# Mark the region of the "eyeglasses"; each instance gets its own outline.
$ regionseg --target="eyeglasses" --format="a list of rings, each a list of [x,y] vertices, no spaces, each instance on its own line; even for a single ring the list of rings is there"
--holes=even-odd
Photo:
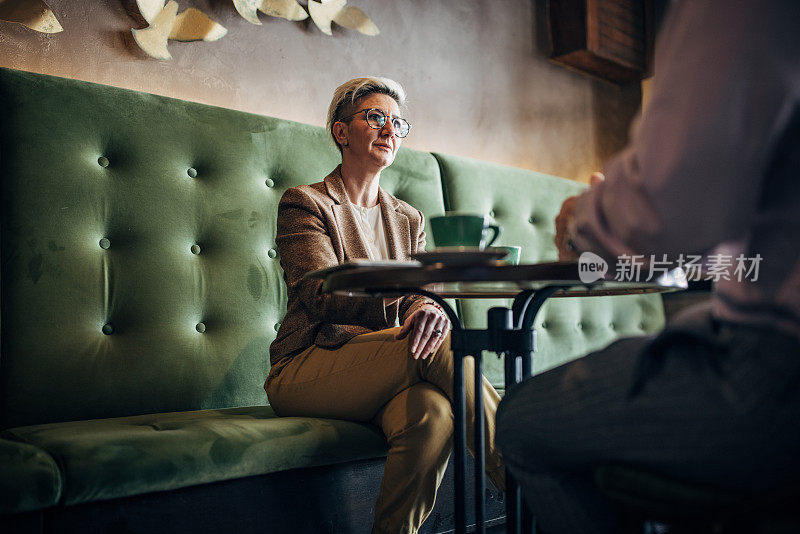
[[[382,129],[385,125],[387,121],[387,115],[379,109],[373,108],[368,109],[363,109],[341,119],[343,121],[361,113],[365,113],[365,119],[370,128],[375,129]],[[391,117],[391,123],[395,137],[403,138],[407,136],[411,129],[411,124],[405,119],[398,117]]]

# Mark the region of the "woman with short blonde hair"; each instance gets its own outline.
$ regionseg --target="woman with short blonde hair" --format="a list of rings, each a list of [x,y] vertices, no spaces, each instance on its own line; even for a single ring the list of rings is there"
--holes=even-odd
[[[374,424],[382,429],[390,445],[374,516],[373,533],[415,533],[431,511],[452,447],[453,421],[453,356],[450,348],[449,319],[433,301],[419,295],[393,299],[337,296],[321,292],[322,280],[303,277],[306,273],[356,259],[407,260],[426,245],[423,213],[379,187],[380,172],[392,163],[403,139],[410,133],[411,124],[399,114],[406,97],[400,84],[385,78],[355,78],[336,89],[328,113],[328,129],[342,156],[342,163],[321,182],[287,189],[279,204],[276,242],[288,291],[287,313],[270,348],[272,366],[265,385],[272,408],[280,415],[334,418]],[[484,377],[487,472],[498,489],[504,489],[504,468],[494,445],[494,420],[500,397]],[[471,359],[465,363],[468,425],[474,421],[474,372]],[[468,444],[472,450],[472,432],[468,432]]]

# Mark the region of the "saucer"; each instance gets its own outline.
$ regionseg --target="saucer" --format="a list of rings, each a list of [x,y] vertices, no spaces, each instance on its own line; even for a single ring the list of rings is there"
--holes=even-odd
[[[489,248],[482,249],[475,247],[438,247],[431,251],[412,254],[413,258],[426,265],[438,263],[453,265],[482,264],[491,263],[502,258],[508,254],[506,250],[488,247]]]

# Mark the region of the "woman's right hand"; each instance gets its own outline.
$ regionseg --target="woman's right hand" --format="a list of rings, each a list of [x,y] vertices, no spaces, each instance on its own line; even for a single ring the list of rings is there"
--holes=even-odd
[[[426,304],[418,309],[406,319],[395,339],[400,340],[411,334],[409,345],[411,353],[414,359],[420,358],[425,359],[436,351],[450,331],[450,322],[445,313],[438,308],[430,304]]]

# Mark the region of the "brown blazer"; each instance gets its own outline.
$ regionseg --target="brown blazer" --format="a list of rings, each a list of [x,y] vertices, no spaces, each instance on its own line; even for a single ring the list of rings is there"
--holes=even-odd
[[[288,293],[287,313],[270,348],[270,359],[274,373],[294,355],[313,345],[334,348],[361,334],[393,327],[429,300],[419,296],[405,297],[398,303],[385,307],[382,298],[340,296],[321,293],[322,280],[302,278],[307,272],[336,265],[348,260],[369,258],[367,246],[358,230],[357,215],[347,195],[338,167],[321,182],[289,188],[279,202],[276,242]],[[390,259],[409,260],[412,253],[424,250],[426,241],[423,213],[379,188],[379,197]]]

